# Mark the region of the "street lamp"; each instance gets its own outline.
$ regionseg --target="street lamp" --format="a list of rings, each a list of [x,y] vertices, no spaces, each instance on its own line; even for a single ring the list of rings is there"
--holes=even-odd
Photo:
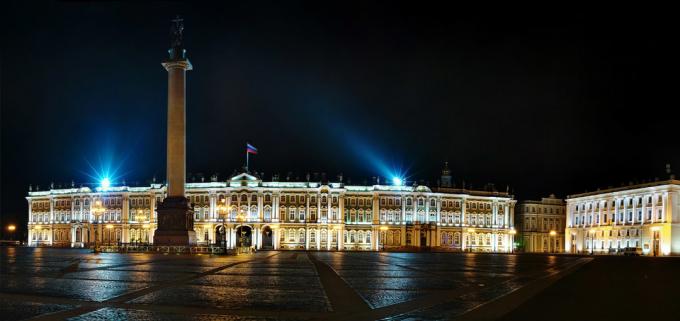
[[[514,228],[510,230],[509,233],[511,236],[511,253],[514,253],[514,248],[515,244],[514,242],[514,238],[517,232]]]
[[[475,229],[473,228],[468,228],[467,230],[468,234],[472,234],[475,233]],[[469,252],[472,252],[472,248],[471,244],[468,244],[468,248]],[[468,236],[470,240],[471,241],[474,236],[468,235]]]
[[[14,233],[16,229],[16,226],[14,225],[9,225],[8,224],[7,229],[10,234],[11,241],[14,237]]]
[[[556,235],[557,234],[555,230],[550,230],[549,234],[550,236],[550,247],[552,248],[551,252],[555,252],[554,239],[554,238]]]
[[[246,232],[245,232],[243,224],[246,220],[246,217],[244,212],[243,209],[240,209],[238,214],[236,218],[239,223],[241,224],[240,228],[241,230],[240,243],[239,250],[245,252],[245,241],[246,237],[245,236]]]
[[[111,229],[113,229],[113,225],[112,224],[108,224],[105,226],[108,231],[109,229],[109,236],[111,235],[110,232]],[[109,239],[109,243],[108,243],[110,246],[111,241],[110,237]]]
[[[224,250],[225,254],[226,252],[226,246],[227,248],[226,239],[226,229],[225,225],[226,217],[228,213],[228,209],[226,205],[225,206],[226,200],[224,197],[221,201],[222,204],[218,206],[218,211],[220,214],[222,221],[222,223],[221,230],[223,234],[221,240]]]
[[[595,229],[591,229],[589,230],[590,238],[590,252],[591,256],[593,254],[594,240]]]
[[[96,200],[93,204],[92,209],[91,207],[91,212],[95,217],[95,223],[98,223],[99,217],[104,213],[106,209],[102,204],[101,200]],[[97,253],[98,251],[97,243],[98,233],[97,224],[94,229],[95,233],[94,242],[95,240],[94,248],[94,252]]]
[[[388,229],[388,227],[386,226],[380,226],[380,230],[381,232],[380,237],[380,241],[382,248],[383,252],[384,250],[384,237],[386,237],[386,232]]]
[[[142,224],[145,220],[146,222],[146,215],[145,217],[144,212],[141,208],[136,211],[135,220],[138,224]],[[142,237],[141,236],[142,231],[139,235],[138,233],[138,238],[135,242],[140,243]]]

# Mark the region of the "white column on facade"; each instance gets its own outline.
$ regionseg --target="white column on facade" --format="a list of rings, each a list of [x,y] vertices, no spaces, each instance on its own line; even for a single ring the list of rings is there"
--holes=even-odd
[[[327,243],[326,250],[330,250],[331,249],[331,245],[332,237],[331,233],[335,232],[334,231],[330,229],[330,226],[327,230]]]
[[[429,197],[425,197],[425,223],[429,223],[429,211],[430,201]]]
[[[406,216],[405,218],[406,212],[406,198],[402,195],[400,196],[401,200],[401,206],[402,204],[401,211],[401,216],[400,214],[401,219],[400,219],[402,226],[406,220]],[[404,237],[405,237],[405,235],[401,235]]]
[[[436,198],[436,212],[437,210],[436,219],[437,223],[441,223],[441,206],[442,201],[441,196],[440,196]],[[438,240],[440,240],[440,238],[438,235]],[[440,241],[437,242],[440,243]]]
[[[460,221],[461,226],[465,226],[465,222],[466,206],[466,200],[464,197],[461,201],[461,223]],[[464,241],[463,244],[465,244]]]
[[[318,250],[322,249],[321,248],[321,235],[320,231],[321,231],[319,227],[317,226],[315,234],[316,248]]]
[[[305,250],[308,250],[309,248],[310,229],[306,226],[305,227]]]
[[[129,223],[130,219],[129,208],[129,194],[124,194],[122,198],[122,207],[123,205],[122,214],[122,220],[121,243],[129,243]],[[133,217],[136,222],[136,217]],[[132,214],[136,216],[136,213]]]
[[[258,220],[259,222],[263,222],[264,220],[264,213],[263,209],[264,195],[262,194],[258,194],[257,197],[258,203],[257,208],[258,206]]]
[[[30,199],[28,199],[28,219],[29,225],[33,222],[34,222],[32,211],[32,200]],[[30,235],[29,236],[29,243],[31,240]],[[30,234],[30,229],[29,228],[29,232]]]
[[[338,242],[337,241],[338,248],[339,252],[340,251],[344,250],[344,239],[343,235],[344,225],[341,226],[341,227],[337,229],[336,234],[337,232],[337,236]]]
[[[71,243],[70,245],[71,247],[75,247],[76,237],[76,229],[74,224],[71,224],[70,232],[71,236],[70,239]]]
[[[670,206],[671,204],[670,199],[670,195],[668,192],[664,192],[662,200],[662,206],[663,210],[662,211],[661,222],[666,222],[667,220],[667,214],[670,213]]]
[[[51,196],[49,200],[50,208],[50,223],[53,223],[55,219],[54,216],[54,198],[52,197]],[[51,244],[51,241],[50,242]]]

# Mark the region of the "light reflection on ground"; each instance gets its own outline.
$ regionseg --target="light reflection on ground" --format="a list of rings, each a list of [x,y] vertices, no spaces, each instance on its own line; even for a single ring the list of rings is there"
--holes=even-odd
[[[99,319],[194,320],[327,319],[339,319],[352,313],[359,316],[384,307],[391,307],[401,315],[423,318],[428,315],[454,316],[476,305],[512,291],[545,274],[550,268],[559,269],[575,261],[575,257],[555,256],[530,256],[446,253],[305,252],[261,252],[247,256],[188,256],[145,254],[93,254],[86,250],[39,248],[0,248],[0,312],[5,320],[27,318],[49,313],[77,320]],[[335,292],[357,297],[364,307],[345,307],[329,298],[338,298]],[[331,273],[319,273],[321,267]]]

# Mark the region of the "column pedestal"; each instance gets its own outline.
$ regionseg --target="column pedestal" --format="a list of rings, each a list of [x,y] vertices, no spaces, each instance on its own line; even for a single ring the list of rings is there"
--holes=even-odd
[[[196,245],[196,237],[194,229],[193,211],[189,204],[188,198],[182,197],[168,197],[157,207],[158,219],[158,227],[154,234],[154,245]]]

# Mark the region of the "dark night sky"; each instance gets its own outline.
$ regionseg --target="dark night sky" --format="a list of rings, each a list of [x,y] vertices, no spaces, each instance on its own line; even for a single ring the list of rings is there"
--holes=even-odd
[[[291,172],[302,178],[308,172],[326,172],[331,178],[340,172],[360,184],[366,177],[389,175],[388,171],[401,168],[412,179],[425,179],[434,185],[443,161],[448,160],[457,185],[463,180],[477,188],[491,181],[501,190],[510,185],[518,199],[537,198],[552,193],[562,196],[631,181],[664,176],[664,163],[680,166],[677,138],[676,97],[677,54],[672,11],[664,8],[507,7],[481,8],[400,5],[393,2],[341,2],[335,5],[278,1],[273,3],[161,2],[126,3],[50,2],[40,5],[16,1],[3,7],[1,67],[1,224],[26,224],[27,208],[25,198],[29,183],[35,185],[94,183],[97,170],[109,167],[120,180],[147,182],[155,174],[161,181],[165,171],[166,73],[160,64],[169,46],[169,20],[178,13],[185,17],[185,43],[195,70],[188,73],[187,172],[209,175],[218,172],[223,180],[244,162],[244,142],[249,141],[261,151],[252,160],[251,167],[266,174]]]

